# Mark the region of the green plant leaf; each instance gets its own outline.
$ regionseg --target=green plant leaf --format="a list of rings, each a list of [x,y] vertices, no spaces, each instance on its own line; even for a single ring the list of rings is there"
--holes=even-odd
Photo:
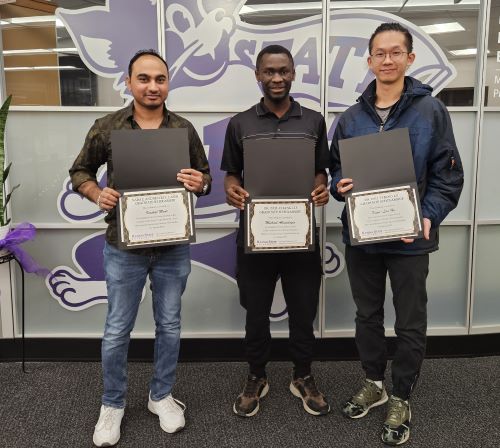
[[[2,182],[0,186],[0,222],[4,225],[5,214],[6,204],[10,198],[10,193],[4,202],[4,194],[5,192],[4,179],[6,179],[8,174],[10,170],[10,164],[5,171],[4,169],[5,161],[5,148],[4,143],[5,131],[8,113],[12,98],[10,94],[0,109],[0,170],[2,173]],[[11,221],[8,219],[7,223]]]
[[[19,184],[14,187],[13,187],[11,191],[6,197],[5,202],[3,206],[4,210],[4,214],[5,213],[7,205],[9,202],[11,198],[13,192],[19,187],[20,187],[20,184]]]
[[[12,166],[12,162],[10,162],[8,166],[7,166],[3,172],[3,182],[4,184],[9,174],[11,166]]]

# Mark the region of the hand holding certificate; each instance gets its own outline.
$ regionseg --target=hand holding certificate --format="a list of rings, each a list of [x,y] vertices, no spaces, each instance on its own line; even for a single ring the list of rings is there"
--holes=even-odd
[[[340,182],[337,186],[339,193],[345,194],[351,241],[351,245],[406,239],[421,238],[423,229],[420,202],[415,177],[410,141],[407,129],[396,129],[396,130],[339,141],[343,176],[352,180],[352,189],[347,182]]]

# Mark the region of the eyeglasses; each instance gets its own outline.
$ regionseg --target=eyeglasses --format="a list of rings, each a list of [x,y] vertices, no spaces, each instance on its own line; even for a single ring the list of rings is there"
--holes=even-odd
[[[288,79],[292,77],[293,75],[293,71],[286,69],[278,70],[267,69],[260,71],[260,72],[263,77],[271,79],[277,74],[282,78],[284,79]]]
[[[406,52],[398,50],[395,50],[387,53],[380,51],[378,51],[370,56],[377,62],[381,62],[386,60],[387,55],[393,61],[398,61],[402,60],[404,54],[408,54],[408,52]]]

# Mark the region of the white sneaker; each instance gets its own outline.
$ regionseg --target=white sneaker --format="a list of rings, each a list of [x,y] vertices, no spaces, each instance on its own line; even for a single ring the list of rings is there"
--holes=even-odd
[[[149,411],[159,416],[160,426],[166,433],[174,433],[184,428],[185,424],[184,412],[186,407],[183,403],[173,397],[170,393],[168,396],[161,400],[157,401],[153,401],[149,395],[148,407]]]
[[[102,404],[99,418],[94,430],[93,439],[94,444],[99,447],[106,447],[116,445],[120,438],[120,429],[121,421],[124,415],[124,409],[115,408],[103,405]]]

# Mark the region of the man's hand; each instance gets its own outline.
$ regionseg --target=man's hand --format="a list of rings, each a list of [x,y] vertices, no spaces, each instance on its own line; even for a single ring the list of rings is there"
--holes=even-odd
[[[431,220],[427,218],[423,218],[423,233],[424,239],[429,240],[430,236],[431,222]],[[401,240],[405,243],[413,243],[415,239],[411,238],[401,238]]]
[[[240,186],[241,185],[233,184],[226,186],[226,202],[230,205],[241,210],[244,210],[245,201],[248,196],[249,198],[249,193]]]
[[[113,209],[117,204],[120,194],[119,192],[109,187],[105,187],[104,189],[100,191],[95,201],[100,209],[107,212]]]
[[[245,200],[249,197],[249,193],[241,187],[242,180],[240,175],[235,173],[227,173],[224,179],[224,187],[226,194],[226,202],[230,205],[241,210],[244,210]]]
[[[336,185],[338,194],[344,197],[347,192],[353,188],[352,179],[348,178],[344,178],[340,180],[339,180]]]
[[[117,204],[120,194],[119,192],[111,188],[107,187],[101,190],[95,181],[87,181],[82,183],[78,189],[79,193],[91,201],[97,204],[100,209],[107,212],[114,208]]]
[[[177,180],[182,183],[187,190],[197,193],[201,193],[203,189],[204,182],[203,175],[201,172],[191,168],[181,169],[177,176]]]
[[[311,194],[314,205],[318,207],[323,206],[327,204],[329,200],[329,193],[327,188],[325,184],[320,184],[315,188]]]
[[[321,170],[316,172],[314,182],[314,189],[311,194],[312,200],[316,207],[323,206],[327,204],[329,199],[329,193],[327,187],[327,175],[325,170]]]

